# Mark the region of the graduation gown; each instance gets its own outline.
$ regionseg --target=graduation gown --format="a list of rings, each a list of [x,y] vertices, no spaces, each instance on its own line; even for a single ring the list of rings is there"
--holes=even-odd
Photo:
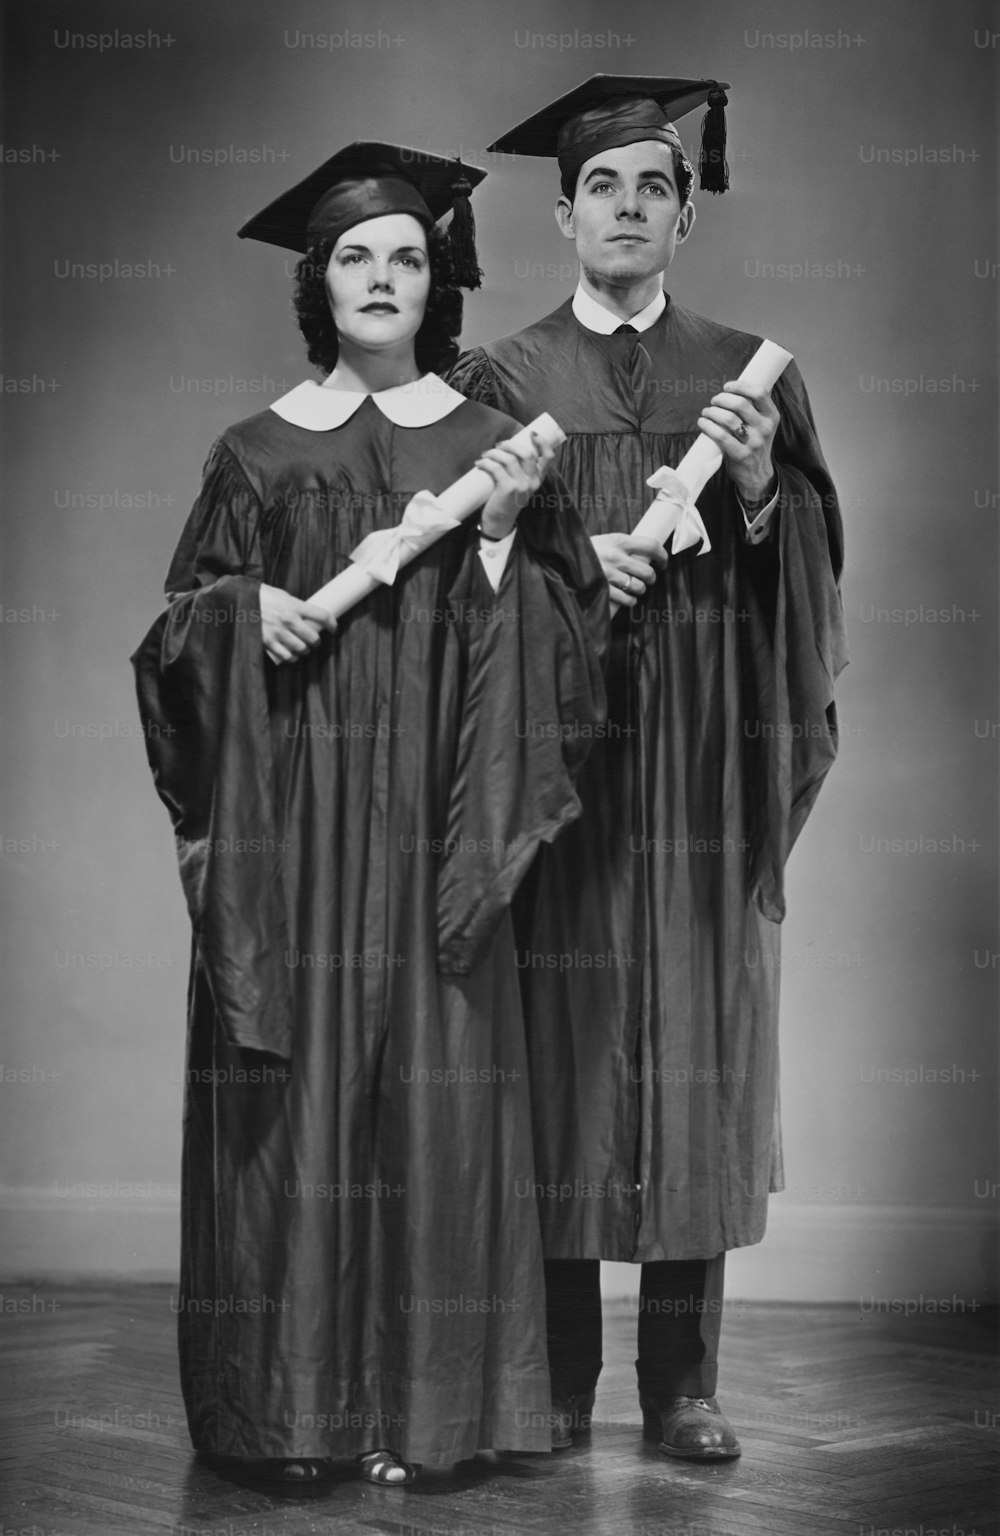
[[[537,862],[517,939],[535,1107],[536,1185],[547,1257],[631,1260],[704,1258],[761,1240],[769,1191],[783,1187],[778,1102],[778,986],[784,864],[837,751],[833,683],[845,659],[838,581],[842,557],[839,513],[800,375],[792,363],[773,392],[782,419],[774,449],[781,496],[767,540],[752,546],[732,485],[721,469],[698,499],[713,549],[674,556],[639,605],[614,617],[608,677],[609,720],[581,776],[583,817]],[[664,314],[641,335],[599,336],[577,322],[570,302],[515,336],[463,354],[449,378],[462,392],[525,418],[548,408],[569,434],[557,464],[591,534],[631,530],[654,497],[644,481],[661,463],[674,467],[696,438],[699,409],[747,362],[760,340],[683,310],[669,300]]]
[[[494,410],[455,396],[446,416],[421,426],[389,419],[369,396],[330,431],[284,419],[273,407],[226,431],[215,447],[167,579],[170,604],[133,657],[155,786],[171,813],[194,934],[184,1115],[179,1333],[182,1381],[192,1438],[198,1450],[242,1458],[349,1456],[387,1445],[412,1462],[444,1466],[484,1448],[550,1448],[540,1236],[534,1204],[518,1192],[533,1175],[524,1039],[508,901],[539,842],[580,811],[572,780],[582,754],[578,726],[599,723],[604,702],[599,654],[606,604],[591,545],[558,484],[525,510],[497,595],[484,576],[471,523],[451,532],[347,614],[306,658],[276,668],[263,654],[257,593],[261,580],[306,598],[346,565],[349,552],[373,529],[396,525],[415,491],[442,491],[518,425]],[[564,721],[567,742],[528,759],[517,723],[524,709]]]

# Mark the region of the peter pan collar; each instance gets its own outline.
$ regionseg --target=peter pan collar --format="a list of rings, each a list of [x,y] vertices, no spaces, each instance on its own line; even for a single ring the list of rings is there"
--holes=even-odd
[[[442,419],[466,399],[432,372],[413,382],[371,394],[372,401],[387,419],[397,426],[411,428],[426,426]],[[306,380],[271,404],[270,409],[290,423],[307,430],[321,432],[336,429],[349,420],[368,397],[365,393],[329,389],[313,380]]]

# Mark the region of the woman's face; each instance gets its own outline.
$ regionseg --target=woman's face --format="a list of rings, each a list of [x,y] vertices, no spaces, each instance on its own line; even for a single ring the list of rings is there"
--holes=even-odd
[[[430,271],[425,230],[414,216],[400,213],[380,216],[358,223],[339,237],[329,259],[325,282],[331,308],[341,345],[352,343],[361,350],[378,352],[396,349],[413,341],[422,323],[430,289]]]

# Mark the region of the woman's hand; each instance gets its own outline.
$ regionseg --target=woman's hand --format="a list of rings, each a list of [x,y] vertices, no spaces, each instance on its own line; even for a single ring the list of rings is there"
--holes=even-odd
[[[644,596],[646,587],[655,580],[657,569],[664,569],[668,562],[668,555],[663,545],[649,536],[618,532],[593,536],[591,540],[609,586],[612,605],[633,607],[640,596]]]
[[[295,661],[318,644],[324,630],[336,629],[336,621],[319,609],[279,588],[260,583],[260,607],[263,644],[266,654],[276,663]]]
[[[554,456],[554,451],[533,432],[531,436],[534,452],[513,450],[509,443],[501,443],[486,452],[476,463],[475,467],[485,471],[493,480],[494,488],[483,508],[480,520],[482,530],[492,538],[505,538],[514,528],[519,512],[538,489]]]

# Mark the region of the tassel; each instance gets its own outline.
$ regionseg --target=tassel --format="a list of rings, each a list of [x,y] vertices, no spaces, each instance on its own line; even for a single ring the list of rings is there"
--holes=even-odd
[[[725,109],[728,99],[724,91],[716,87],[708,97],[708,109],[702,121],[702,140],[699,161],[700,189],[718,194],[729,188],[729,169],[725,158],[726,146],[726,124]]]
[[[449,240],[455,271],[456,285],[472,290],[480,287],[483,274],[479,267],[475,239],[475,223],[470,201],[473,185],[462,175],[453,185],[453,214],[449,230]]]

